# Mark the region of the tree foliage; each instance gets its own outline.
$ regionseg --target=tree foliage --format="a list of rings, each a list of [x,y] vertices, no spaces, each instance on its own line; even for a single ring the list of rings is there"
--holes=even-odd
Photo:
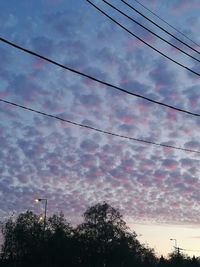
[[[1,266],[21,266],[31,266],[35,267],[46,266],[59,267],[63,266],[78,267],[132,267],[136,266],[145,267],[162,267],[160,266],[171,267],[200,267],[200,262],[199,258],[190,258],[180,253],[175,252],[170,255],[168,259],[162,257],[159,259],[156,258],[152,249],[142,244],[138,241],[136,233],[128,228],[119,211],[104,202],[93,206],[87,209],[83,215],[84,221],[76,227],[72,227],[66,220],[63,214],[55,214],[47,219],[45,230],[39,216],[30,211],[20,214],[16,219],[10,218],[2,224],[1,230],[4,238],[4,242],[2,248]]]
[[[11,217],[6,223],[2,225],[2,231],[4,238],[4,243],[2,247],[2,255],[3,259],[7,259],[10,261],[20,262],[31,261],[35,261],[32,257],[33,253],[37,257],[40,252],[42,245],[42,241],[43,235],[42,226],[39,220],[39,216],[35,215],[30,210],[25,213],[21,213],[17,218],[15,222]]]

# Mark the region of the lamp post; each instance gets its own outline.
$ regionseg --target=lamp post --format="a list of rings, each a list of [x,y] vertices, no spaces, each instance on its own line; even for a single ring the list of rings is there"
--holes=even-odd
[[[170,239],[171,241],[175,241],[175,246],[174,247],[176,251],[178,249],[177,244],[177,239],[171,238]]]
[[[39,203],[37,202],[42,202],[43,200],[44,204],[44,210],[45,208],[44,217],[44,227],[43,225],[44,229],[44,233],[45,232],[46,224],[47,208],[47,204],[48,200],[45,198],[39,198],[35,199],[36,202]]]

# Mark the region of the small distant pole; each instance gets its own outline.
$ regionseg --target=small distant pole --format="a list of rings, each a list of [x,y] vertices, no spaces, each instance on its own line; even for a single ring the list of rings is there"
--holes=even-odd
[[[170,239],[171,241],[175,241],[175,246],[174,247],[176,251],[178,249],[177,244],[177,239],[171,238]],[[178,253],[179,253],[179,252],[178,251]]]

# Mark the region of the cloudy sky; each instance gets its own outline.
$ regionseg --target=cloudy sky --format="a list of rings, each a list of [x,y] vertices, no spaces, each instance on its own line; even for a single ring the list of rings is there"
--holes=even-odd
[[[119,137],[112,136],[50,118],[1,102],[0,104],[0,218],[4,219],[11,215],[30,209],[37,213],[43,213],[43,206],[32,201],[37,197],[48,198],[48,215],[62,210],[69,221],[75,224],[81,221],[81,217],[86,208],[98,202],[106,201],[120,210],[129,226],[139,234],[139,239],[154,248],[158,254],[162,253],[166,254],[172,251],[173,243],[169,238],[176,238],[179,246],[189,250],[198,250],[200,243],[199,225],[200,219],[200,183],[199,176],[200,154],[148,144]],[[2,0],[0,4],[1,37],[60,63],[68,67],[125,89],[129,91],[178,108],[200,114],[200,95],[199,76],[169,60],[156,52],[120,27],[97,10],[85,0],[48,0],[28,1]],[[0,47],[0,98],[9,101],[81,124],[129,137],[191,150],[200,151],[200,118],[170,109],[127,94],[51,64],[39,58],[32,56],[1,42]],[[127,0],[128,3],[193,48],[193,50],[155,26],[119,0],[107,0],[112,4],[146,27],[193,57],[184,54],[156,37],[114,10],[101,0],[90,0],[137,36],[169,57],[195,72],[200,73],[200,56],[199,15],[200,5],[199,0],[175,0],[167,1],[151,0],[140,0],[142,4],[188,36],[190,40],[163,22],[134,0]],[[200,252],[187,252],[200,256]]]

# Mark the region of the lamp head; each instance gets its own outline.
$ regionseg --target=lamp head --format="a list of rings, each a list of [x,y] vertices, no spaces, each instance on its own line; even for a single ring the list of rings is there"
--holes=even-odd
[[[39,218],[39,222],[43,221],[44,220],[43,216],[40,216]]]

